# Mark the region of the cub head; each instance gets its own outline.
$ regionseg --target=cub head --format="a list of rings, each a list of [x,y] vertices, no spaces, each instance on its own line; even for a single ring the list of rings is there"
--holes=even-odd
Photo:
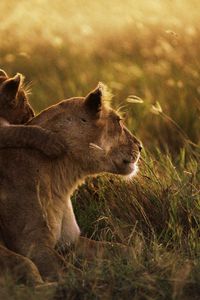
[[[23,87],[23,76],[19,73],[14,76],[9,78],[5,71],[0,70],[0,117],[5,119],[11,124],[24,124],[33,117],[34,117],[34,113],[28,101],[28,98],[24,88]]]
[[[88,175],[103,172],[125,175],[134,175],[137,170],[137,164],[140,154],[142,148],[141,143],[126,127],[123,123],[119,115],[111,108],[106,106],[104,99],[105,97],[105,85],[99,84],[97,88],[89,93],[86,97],[78,97],[65,100],[51,107],[32,120],[30,124],[36,124],[49,129],[55,132],[66,140],[67,152],[75,167],[76,166]]]

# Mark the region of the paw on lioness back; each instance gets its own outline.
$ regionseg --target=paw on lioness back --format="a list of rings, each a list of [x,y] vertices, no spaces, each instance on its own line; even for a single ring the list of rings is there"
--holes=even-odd
[[[25,147],[30,148],[34,148],[42,152],[46,155],[50,157],[56,157],[62,154],[66,151],[66,146],[64,142],[53,133],[47,130],[43,129],[38,126],[26,126],[26,123],[32,119],[35,115],[33,110],[28,100],[28,96],[26,88],[24,85],[24,78],[19,72],[13,77],[9,77],[5,71],[0,69],[0,148],[6,148],[10,147],[15,148]]]

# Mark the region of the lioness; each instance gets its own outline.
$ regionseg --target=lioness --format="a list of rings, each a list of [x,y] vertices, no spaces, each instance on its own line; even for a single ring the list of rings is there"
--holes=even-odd
[[[63,154],[65,148],[61,139],[51,132],[38,126],[25,126],[19,124],[25,124],[34,117],[34,112],[28,100],[26,89],[23,88],[23,76],[18,73],[13,77],[9,77],[5,71],[0,69],[0,148],[9,147],[29,147],[38,149],[46,155],[52,157]],[[39,138],[40,142],[37,142]]]
[[[66,141],[66,153],[56,159],[51,160],[34,149],[0,149],[0,156],[0,271],[10,268],[13,273],[34,284],[45,280],[59,278],[61,268],[64,264],[63,259],[55,251],[56,245],[75,243],[81,234],[74,215],[70,197],[75,189],[87,176],[105,172],[130,176],[135,174],[141,148],[141,144],[128,130],[123,124],[119,116],[115,111],[104,104],[104,88],[101,84],[85,97],[70,98],[50,107],[31,120],[27,125],[37,125],[53,132],[60,138]]]

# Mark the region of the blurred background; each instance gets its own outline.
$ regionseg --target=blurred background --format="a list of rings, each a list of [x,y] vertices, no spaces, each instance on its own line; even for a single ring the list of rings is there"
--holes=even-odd
[[[19,72],[25,75],[26,81],[31,88],[30,101],[37,113],[60,100],[75,96],[84,96],[97,85],[99,81],[103,82],[111,89],[113,96],[111,105],[124,114],[126,124],[145,145],[140,162],[140,173],[132,181],[126,182],[117,177],[107,175],[88,180],[73,196],[73,203],[77,220],[83,235],[98,240],[117,242],[132,246],[133,253],[125,258],[113,248],[108,259],[89,262],[71,257],[72,266],[69,270],[65,285],[64,296],[56,299],[153,299],[157,300],[166,299],[182,300],[199,299],[200,291],[200,242],[200,199],[199,195],[200,169],[200,7],[200,0],[97,0],[28,0],[0,0],[0,66],[11,76]],[[8,285],[7,298],[3,294],[2,299],[37,299],[39,294],[32,298],[32,289],[27,298],[21,296],[17,289],[18,297],[11,295],[13,289]],[[73,264],[82,270],[81,278],[74,273]],[[43,295],[40,299],[46,299]]]
[[[6,70],[9,75],[13,75],[17,72],[23,73],[26,77],[26,82],[31,82],[32,93],[30,97],[31,104],[37,112],[58,101],[73,96],[84,96],[101,81],[108,85],[114,96],[111,104],[116,108],[123,106],[122,110],[126,115],[126,122],[128,126],[143,142],[150,149],[158,148],[176,154],[183,147],[199,143],[200,79],[200,61],[199,57],[200,49],[200,2],[196,0],[139,0],[110,1],[102,0],[97,1],[87,0],[29,0],[8,1],[2,0],[0,4],[0,67]]]

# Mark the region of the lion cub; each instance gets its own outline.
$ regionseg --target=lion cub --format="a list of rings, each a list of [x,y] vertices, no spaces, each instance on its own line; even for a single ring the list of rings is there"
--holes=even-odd
[[[46,155],[51,157],[55,157],[60,155],[64,152],[65,146],[62,141],[62,140],[57,137],[57,135],[48,130],[43,129],[38,126],[27,126],[26,122],[30,121],[34,116],[34,112],[31,106],[28,101],[27,93],[23,87],[23,76],[18,73],[13,77],[9,78],[5,71],[0,70],[0,148],[6,148],[10,147],[15,148],[22,147],[35,148],[42,152]]]

